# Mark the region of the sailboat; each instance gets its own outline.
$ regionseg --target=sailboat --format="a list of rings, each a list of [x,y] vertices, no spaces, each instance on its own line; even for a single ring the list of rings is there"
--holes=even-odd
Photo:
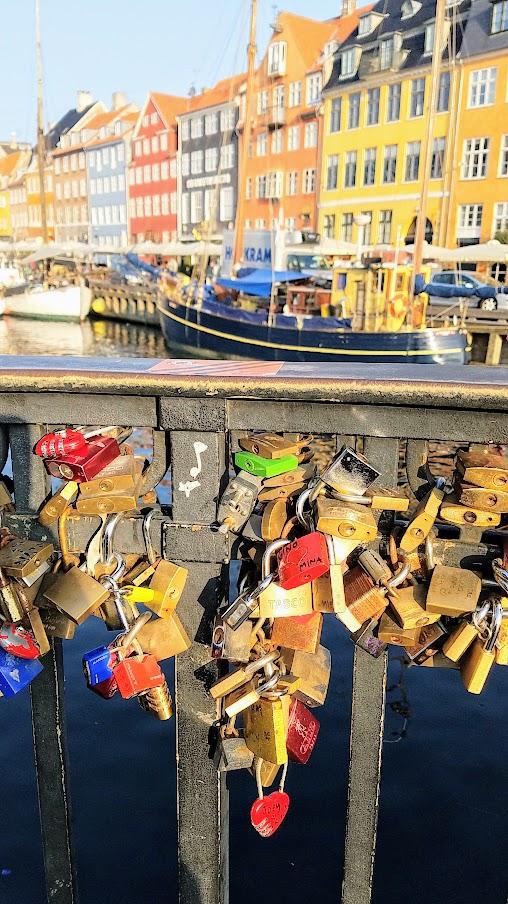
[[[50,286],[45,277],[42,283],[31,286],[27,285],[24,291],[20,291],[20,286],[6,288],[0,300],[0,313],[7,316],[54,320],[82,321],[89,315],[92,301],[92,293],[82,276],[76,276],[73,284]],[[46,261],[55,255],[49,243],[46,192],[46,142],[44,130],[42,63],[40,17],[40,0],[36,0],[37,70],[37,150],[41,216],[42,247],[40,254],[35,256],[44,262],[44,276],[46,276]],[[46,254],[42,249],[47,249]]]
[[[335,266],[331,292],[308,284],[303,273],[273,270],[262,271],[245,268],[232,279],[219,279],[212,285],[205,285],[204,280],[186,281],[176,274],[161,276],[158,308],[164,337],[168,346],[192,355],[305,362],[350,361],[433,364],[466,364],[468,359],[467,333],[459,328],[440,329],[428,328],[425,323],[425,296],[415,294],[415,273],[422,269],[421,247],[425,236],[425,210],[431,161],[433,118],[436,104],[446,0],[437,0],[435,33],[431,75],[432,90],[423,159],[424,173],[412,266],[408,266],[397,249],[394,258],[357,261],[344,267]],[[256,45],[257,0],[252,0],[244,133],[241,145],[239,185],[243,183],[252,128]],[[233,261],[239,262],[243,252],[243,192],[239,192]],[[383,293],[375,292],[382,284]],[[353,301],[353,316],[349,315]]]

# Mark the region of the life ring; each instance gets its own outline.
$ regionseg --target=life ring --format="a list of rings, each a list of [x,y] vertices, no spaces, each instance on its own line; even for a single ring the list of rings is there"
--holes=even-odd
[[[392,317],[396,319],[403,317],[406,313],[408,307],[406,302],[402,295],[396,295],[389,303],[389,312]]]

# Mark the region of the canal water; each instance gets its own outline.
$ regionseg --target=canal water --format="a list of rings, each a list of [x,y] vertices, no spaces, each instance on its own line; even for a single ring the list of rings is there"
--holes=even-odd
[[[508,885],[507,854],[507,670],[495,666],[482,696],[467,695],[456,670],[402,668],[393,647],[390,670],[375,881],[374,904],[505,904]],[[66,696],[70,751],[73,811],[77,845],[81,904],[105,904],[115,900],[149,904],[177,904],[176,798],[174,720],[160,724],[146,715],[134,701],[102,700],[86,690],[81,669],[82,653],[110,640],[101,622],[92,618],[77,630],[74,640],[66,643]],[[231,773],[231,904],[259,904],[260,899],[285,904],[336,904],[340,899],[347,792],[349,725],[353,647],[343,627],[328,617],[321,640],[332,651],[333,675],[326,706],[314,712],[321,721],[321,733],[308,766],[290,765],[286,788],[292,801],[286,821],[272,839],[261,839],[249,825],[249,809],[256,795],[254,779],[245,774]],[[45,904],[31,736],[29,694],[0,702],[4,728],[1,734],[0,904]],[[0,319],[0,354],[168,357],[158,330],[105,322],[82,324],[38,323]],[[165,669],[171,686],[173,682],[171,664]]]

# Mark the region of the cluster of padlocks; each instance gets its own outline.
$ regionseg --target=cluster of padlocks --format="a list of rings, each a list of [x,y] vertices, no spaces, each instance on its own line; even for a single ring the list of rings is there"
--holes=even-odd
[[[121,429],[105,428],[87,435],[75,430],[60,431],[41,438],[33,452],[42,458],[48,473],[65,481],[40,511],[39,520],[46,528],[58,521],[60,556],[56,556],[53,543],[20,540],[4,529],[0,547],[0,690],[4,697],[13,697],[42,671],[41,657],[50,650],[49,637],[72,638],[77,627],[92,615],[100,617],[109,631],[119,632],[112,642],[84,654],[83,667],[88,689],[108,700],[118,693],[124,699],[136,698],[143,709],[159,720],[171,718],[172,703],[168,685],[159,663],[189,648],[190,641],[175,610],[187,579],[187,570],[155,555],[150,535],[150,522],[158,509],[143,505],[143,464],[128,446],[120,446]],[[125,513],[135,514],[143,506],[143,531],[147,556],[123,556],[112,551],[115,529]],[[102,527],[87,545],[85,560],[69,553],[68,526],[72,514],[101,515]],[[149,610],[140,614],[136,605],[141,603]]]
[[[508,665],[508,570],[504,555],[473,570],[435,562],[434,547],[438,526],[474,527],[480,532],[498,528],[508,511],[508,461],[499,454],[458,451],[451,480],[436,479],[409,516],[410,499],[403,490],[377,486],[378,472],[360,452],[346,446],[317,474],[309,435],[295,438],[261,433],[243,437],[234,458],[236,472],[219,502],[217,530],[240,537],[242,557],[237,598],[223,606],[212,628],[211,657],[221,661],[221,677],[209,689],[219,708],[212,738],[214,760],[220,771],[248,768],[257,780],[258,796],[251,810],[251,822],[261,835],[272,835],[288,811],[289,799],[283,788],[288,762],[307,763],[320,730],[313,709],[325,702],[331,669],[330,653],[320,642],[324,614],[334,615],[366,654],[379,658],[391,643],[403,648],[409,664],[457,667],[468,692],[481,693],[493,663]],[[3,528],[0,534],[0,693],[12,698],[39,674],[52,637],[73,638],[76,626],[96,615],[116,637],[82,656],[88,689],[104,698],[136,698],[143,709],[159,719],[171,718],[172,702],[160,662],[187,650],[191,643],[176,611],[188,574],[184,568],[156,555],[149,528],[158,509],[145,491],[145,467],[124,442],[128,429],[103,428],[87,433],[69,428],[44,436],[34,449],[49,474],[64,481],[38,514],[43,527],[58,523],[60,553],[52,543],[18,539]],[[144,555],[114,553],[114,533],[126,512],[141,519],[146,551]],[[70,554],[69,527],[83,515],[100,516],[102,525],[79,554]],[[265,797],[263,789],[272,786],[282,768],[279,789]],[[12,509],[10,495],[2,489],[1,506]]]

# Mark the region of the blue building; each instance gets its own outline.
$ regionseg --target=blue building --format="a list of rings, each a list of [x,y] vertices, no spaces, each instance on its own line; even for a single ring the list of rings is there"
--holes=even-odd
[[[117,248],[128,244],[128,230],[127,169],[131,154],[131,139],[138,116],[138,109],[132,104],[117,105],[117,109],[103,115],[95,136],[86,146],[88,194],[89,198],[89,241],[102,247]]]

